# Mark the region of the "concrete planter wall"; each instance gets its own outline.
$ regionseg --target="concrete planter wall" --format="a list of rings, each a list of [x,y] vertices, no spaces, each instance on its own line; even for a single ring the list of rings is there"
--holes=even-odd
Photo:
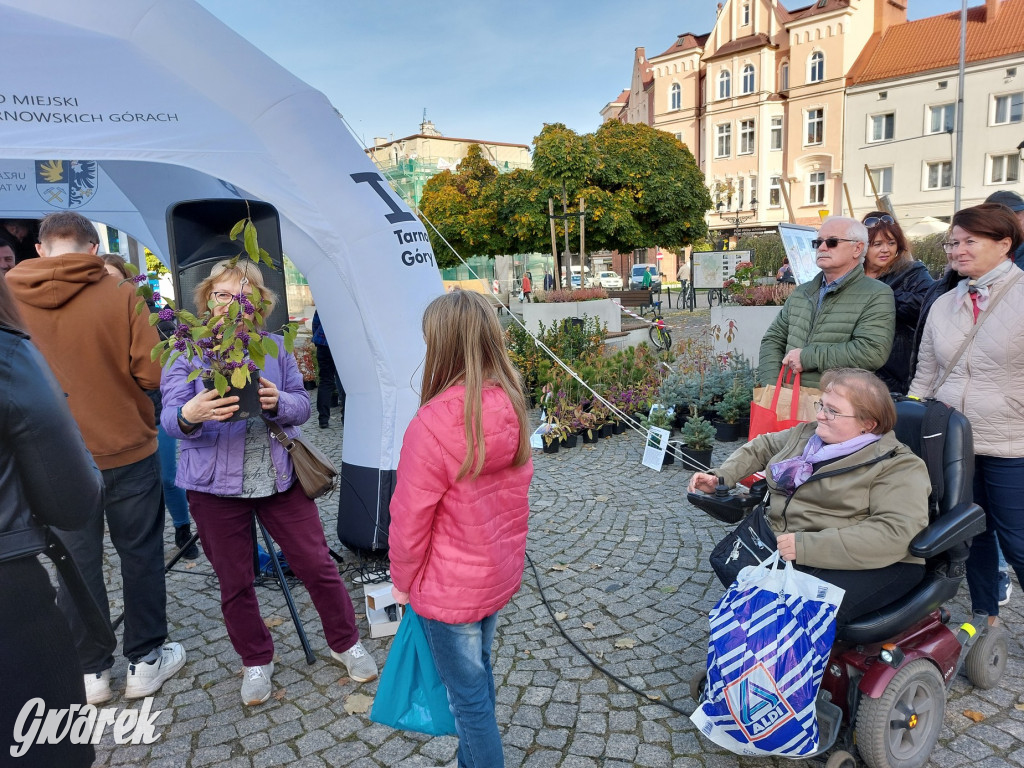
[[[606,325],[609,332],[621,332],[621,314],[618,305],[608,299],[581,302],[547,303],[521,303],[524,324],[530,333],[537,334],[541,324],[548,328],[561,323],[566,318],[590,316],[598,318],[600,322]]]
[[[765,331],[781,311],[782,306],[744,306],[728,305],[711,308],[711,326],[719,326],[721,336],[715,343],[716,351],[724,352],[734,350],[742,352],[756,369],[758,363],[760,343]],[[729,331],[729,321],[735,324],[733,331],[734,337],[730,343],[726,338]]]

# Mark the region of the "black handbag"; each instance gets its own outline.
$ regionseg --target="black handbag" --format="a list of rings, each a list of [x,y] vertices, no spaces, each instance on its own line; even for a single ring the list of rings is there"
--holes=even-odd
[[[774,553],[777,548],[777,541],[768,521],[764,504],[758,504],[739,524],[736,529],[723,538],[714,548],[709,559],[712,567],[722,584],[728,588],[734,583],[741,569],[749,565],[758,565]]]

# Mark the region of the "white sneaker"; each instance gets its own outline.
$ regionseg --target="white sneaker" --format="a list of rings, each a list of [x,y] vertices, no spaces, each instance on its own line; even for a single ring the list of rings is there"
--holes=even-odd
[[[351,679],[359,683],[369,682],[377,678],[379,673],[375,661],[358,640],[351,648],[341,653],[332,650],[331,654],[334,659],[344,664]]]
[[[125,696],[129,699],[142,698],[156,693],[167,679],[174,675],[185,664],[186,654],[180,643],[172,642],[163,645],[159,650],[158,658],[151,662],[138,662],[129,664],[128,670]]]
[[[251,706],[263,703],[269,699],[272,690],[271,679],[274,669],[274,665],[272,661],[266,665],[254,666],[244,666],[243,671],[243,680],[241,690],[241,697],[244,704]]]
[[[96,705],[104,703],[112,699],[113,695],[109,684],[110,676],[110,669],[106,669],[100,673],[90,674],[86,674],[84,678],[87,704]]]

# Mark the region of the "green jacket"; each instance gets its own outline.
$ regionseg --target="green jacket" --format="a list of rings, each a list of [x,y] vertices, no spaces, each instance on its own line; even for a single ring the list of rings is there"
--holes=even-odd
[[[801,386],[819,387],[821,373],[832,368],[852,367],[875,371],[888,360],[892,344],[895,325],[895,304],[892,290],[882,282],[867,277],[859,264],[843,281],[837,290],[825,296],[821,308],[817,311],[817,297],[824,276],[821,272],[814,280],[797,286],[762,338],[757,373],[759,383],[763,385],[775,384],[785,355],[791,349],[801,348],[800,361],[803,368]]]
[[[762,435],[739,449],[719,468],[711,471],[730,486],[757,471],[767,471],[770,490],[769,522],[776,533],[795,532],[797,563],[813,567],[847,570],[880,568],[899,562],[919,564],[923,561],[908,553],[909,542],[928,524],[929,475],[925,463],[890,432],[871,445],[817,469],[790,497],[778,491],[767,469],[772,464],[801,454],[817,425],[812,421],[782,432]]]

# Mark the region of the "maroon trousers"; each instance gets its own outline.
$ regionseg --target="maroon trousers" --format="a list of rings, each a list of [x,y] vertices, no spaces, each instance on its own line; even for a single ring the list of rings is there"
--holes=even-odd
[[[328,646],[334,651],[345,652],[359,640],[352,602],[328,549],[316,504],[303,493],[297,481],[287,490],[265,498],[250,499],[219,496],[188,490],[189,507],[205,552],[220,582],[222,611],[230,641],[246,666],[266,665],[274,658],[272,637],[261,616],[254,586],[252,522],[255,513],[282,550],[292,571],[305,585],[320,616]]]

